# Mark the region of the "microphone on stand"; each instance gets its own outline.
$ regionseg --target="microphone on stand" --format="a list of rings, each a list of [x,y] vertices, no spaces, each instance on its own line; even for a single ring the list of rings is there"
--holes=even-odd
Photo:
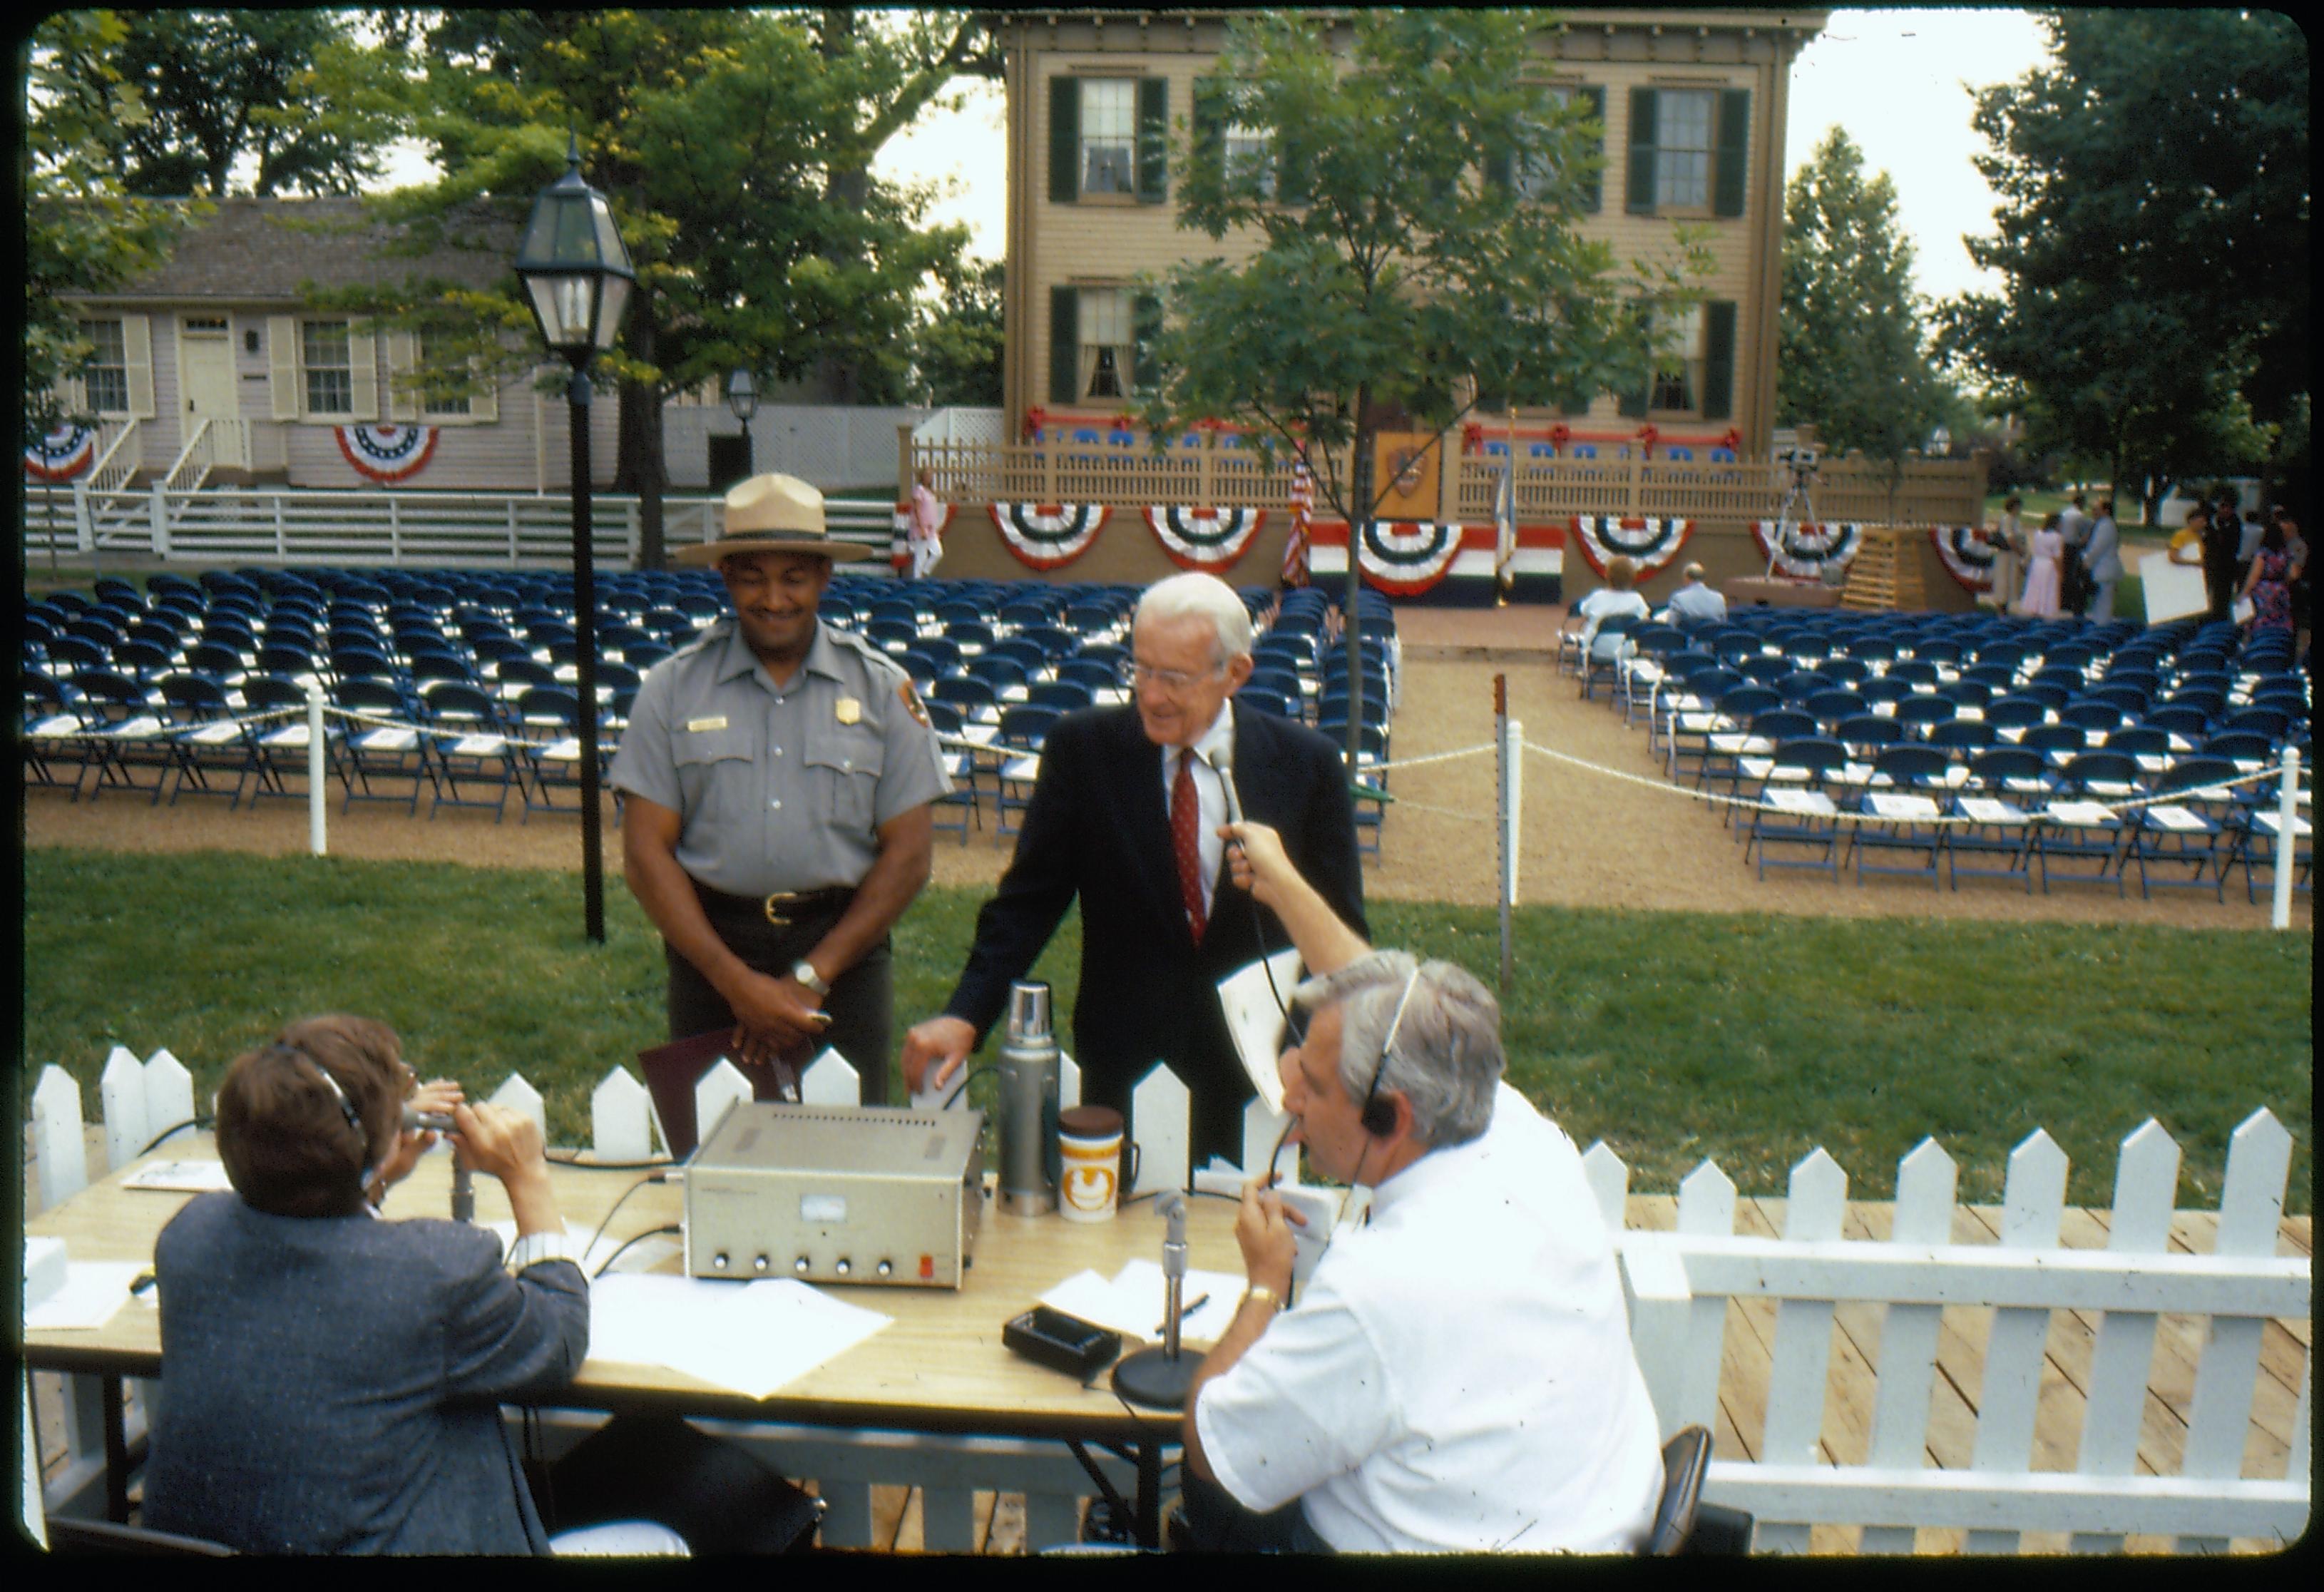
[[[1181,1354],[1180,1320],[1184,1282],[1189,1263],[1185,1232],[1185,1194],[1172,1189],[1157,1195],[1157,1212],[1167,1220],[1162,1262],[1166,1288],[1165,1337],[1162,1345],[1143,1349],[1117,1362],[1111,1375],[1113,1389],[1128,1402],[1152,1409],[1182,1410],[1198,1360]]]
[[[455,1155],[450,1211],[452,1220],[473,1224],[475,1217],[475,1200],[471,1169]],[[443,1134],[456,1132],[454,1120],[448,1114],[423,1113],[407,1103],[401,1110],[401,1126],[403,1132],[434,1131]]]

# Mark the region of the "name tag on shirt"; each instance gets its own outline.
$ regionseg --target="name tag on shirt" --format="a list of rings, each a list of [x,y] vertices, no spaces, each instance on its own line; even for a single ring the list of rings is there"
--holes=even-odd
[[[726,729],[729,722],[724,715],[689,719],[684,727],[688,733],[708,732]]]

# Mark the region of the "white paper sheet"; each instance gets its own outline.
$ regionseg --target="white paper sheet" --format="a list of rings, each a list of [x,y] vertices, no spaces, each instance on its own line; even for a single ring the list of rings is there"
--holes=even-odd
[[[232,1186],[222,1161],[196,1159],[153,1162],[123,1180],[124,1188],[152,1191],[200,1192],[229,1190]]]
[[[1075,1273],[1040,1296],[1040,1303],[1141,1340],[1160,1340],[1166,1308],[1166,1280],[1158,1263],[1150,1260],[1130,1261],[1111,1281],[1090,1270]],[[1214,1342],[1231,1322],[1247,1282],[1240,1274],[1190,1270],[1183,1282],[1182,1307],[1203,1301],[1198,1308],[1186,1311],[1181,1321],[1182,1340]]]
[[[105,1327],[130,1298],[130,1283],[147,1268],[135,1262],[69,1261],[64,1285],[42,1301],[25,1310],[23,1320],[26,1330],[97,1329]]]
[[[872,1310],[843,1303],[794,1280],[761,1280],[744,1284],[673,1276],[612,1275],[593,1284],[590,1358],[664,1366],[760,1400],[813,1370],[884,1328],[891,1319]]]
[[[1226,1024],[1249,1078],[1257,1092],[1278,1115],[1283,1112],[1283,1087],[1277,1065],[1284,1017],[1277,995],[1287,1002],[1291,990],[1299,981],[1300,960],[1296,949],[1285,949],[1264,960],[1252,962],[1218,984],[1219,996]]]

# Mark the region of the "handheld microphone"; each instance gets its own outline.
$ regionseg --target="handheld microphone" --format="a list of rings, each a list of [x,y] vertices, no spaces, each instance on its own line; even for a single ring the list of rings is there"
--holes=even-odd
[[[473,1223],[475,1217],[475,1199],[471,1169],[456,1155],[450,1204],[451,1219],[465,1223]],[[401,1125],[404,1132],[433,1131],[446,1134],[456,1131],[454,1121],[448,1114],[421,1112],[407,1102],[401,1108]]]
[[[1230,820],[1238,826],[1244,822],[1244,817],[1232,772],[1233,753],[1231,737],[1228,737],[1218,748],[1215,754],[1206,760],[1221,781]]]
[[[1180,1354],[1180,1319],[1183,1288],[1188,1264],[1185,1223],[1186,1197],[1183,1191],[1168,1190],[1157,1195],[1157,1213],[1167,1220],[1162,1262],[1166,1285],[1166,1318],[1164,1343],[1124,1357],[1115,1365],[1111,1380],[1117,1393],[1129,1402],[1156,1409],[1183,1410],[1198,1361]]]

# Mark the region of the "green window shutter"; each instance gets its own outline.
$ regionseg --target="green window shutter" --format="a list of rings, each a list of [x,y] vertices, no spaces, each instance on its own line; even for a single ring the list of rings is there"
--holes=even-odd
[[[1600,125],[1599,153],[1602,160],[1605,150],[1604,125],[1606,91],[1603,86],[1593,85],[1583,88],[1581,91],[1591,106],[1591,116]],[[1583,202],[1584,211],[1597,214],[1602,207],[1603,165],[1591,174]]]
[[[1618,412],[1622,416],[1631,418],[1644,418],[1647,412],[1648,393],[1642,388],[1620,394],[1618,401]]]
[[[1213,78],[1198,78],[1193,84],[1192,125],[1193,160],[1208,179],[1215,183],[1223,180],[1223,153],[1224,121],[1220,84]]]
[[[1728,89],[1720,91],[1714,211],[1719,217],[1739,217],[1745,214],[1751,93],[1747,89]]]
[[[1154,347],[1163,330],[1163,308],[1159,295],[1141,292],[1134,296],[1132,309],[1131,393],[1141,394],[1153,391],[1155,385]]]
[[[1309,201],[1312,183],[1312,153],[1290,129],[1280,129],[1275,133],[1275,145],[1277,201],[1286,205],[1305,205]]]
[[[1630,130],[1626,210],[1630,214],[1654,214],[1656,186],[1656,90],[1650,88],[1633,88],[1630,92]]]
[[[1167,201],[1168,96],[1169,85],[1166,79],[1140,79],[1138,90],[1139,132],[1137,156],[1137,196],[1140,203],[1157,204]]]
[[[1704,376],[1700,412],[1704,420],[1725,420],[1732,417],[1737,316],[1737,306],[1732,301],[1706,303]]]
[[[1049,199],[1057,203],[1075,203],[1079,196],[1080,128],[1080,80],[1070,77],[1056,77],[1050,79],[1050,166]]]
[[[1078,314],[1077,290],[1068,286],[1054,286],[1051,290],[1050,403],[1072,403],[1078,401]]]
[[[1499,150],[1488,152],[1483,163],[1483,179],[1488,187],[1507,190],[1511,187],[1514,167],[1514,157],[1508,150]]]

